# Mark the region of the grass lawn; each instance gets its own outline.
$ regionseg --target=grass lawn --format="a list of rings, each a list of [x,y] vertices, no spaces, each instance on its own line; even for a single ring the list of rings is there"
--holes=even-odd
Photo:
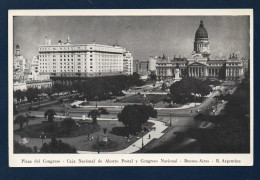
[[[97,144],[98,140],[100,142],[99,146],[100,152],[118,151],[126,148],[138,139],[142,137],[141,133],[138,134],[128,139],[124,136],[112,134],[111,131],[113,127],[123,127],[122,123],[115,120],[109,121],[99,121],[97,126],[91,125],[91,121],[86,122],[88,126],[74,129],[70,135],[65,135],[60,137],[56,137],[64,142],[76,147],[77,150],[82,151],[97,151],[98,147]],[[29,138],[29,143],[25,145],[32,148],[36,146],[41,149],[42,141],[39,137],[43,127],[44,127],[41,122],[44,118],[36,118],[37,123],[32,124],[28,126],[25,126],[21,132],[18,127],[14,132],[14,140],[19,141],[20,139],[20,135],[24,135],[25,137]],[[107,128],[108,145],[102,145],[103,136],[104,136],[103,128]],[[142,125],[150,130],[154,124],[149,122]],[[43,141],[47,143],[50,142],[51,136],[47,132],[47,138]],[[51,134],[55,136],[56,131]]]
[[[54,123],[50,123],[46,121],[40,121],[43,123],[34,124],[26,126],[21,130],[19,129],[17,129],[13,132],[15,133],[25,137],[33,138],[37,138],[40,137],[41,133],[44,132],[47,137],[50,138],[74,137],[81,136],[81,135],[90,134],[100,129],[100,126],[98,125],[94,125],[90,122],[79,122],[80,127],[74,127],[69,130],[69,131],[62,127],[60,121],[55,121]]]

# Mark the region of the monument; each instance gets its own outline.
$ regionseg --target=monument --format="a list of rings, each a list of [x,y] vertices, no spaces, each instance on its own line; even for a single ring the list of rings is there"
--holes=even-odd
[[[180,76],[180,70],[178,68],[174,70],[174,73],[175,75],[173,79],[174,81],[173,80],[174,83],[181,80],[182,78]]]

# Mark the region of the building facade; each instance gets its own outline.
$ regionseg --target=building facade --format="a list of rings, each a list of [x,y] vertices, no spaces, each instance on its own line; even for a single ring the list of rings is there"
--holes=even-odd
[[[39,57],[38,56],[34,56],[31,63],[31,71],[32,75],[38,75],[39,73]]]
[[[132,75],[133,73],[133,68],[134,64],[132,55],[130,51],[126,51],[126,49],[123,55],[123,72],[128,75]]]
[[[157,71],[156,70],[156,63],[158,59],[158,57],[156,56],[151,56],[149,59],[148,69],[150,73]]]
[[[194,44],[193,45],[194,47],[191,58],[174,58],[170,60],[164,56],[158,59],[156,63],[156,74],[158,80],[173,80],[174,76],[175,69],[180,69],[180,77],[190,77],[203,78],[207,77],[212,78],[230,80],[236,80],[241,78],[244,74],[243,62],[233,53],[228,59],[211,59],[210,57],[209,44],[209,40],[207,31],[204,26],[203,21],[200,21],[200,25],[195,34]]]
[[[21,55],[20,51],[20,47],[17,43],[15,50],[13,61],[13,80],[16,82],[24,82],[26,80],[26,76],[28,72],[27,63],[26,59]]]
[[[46,39],[45,45],[39,45],[39,74],[45,74],[71,76],[75,75],[75,73],[80,74],[107,74],[124,73],[124,65],[128,68],[125,71],[130,74],[132,70],[131,53],[129,52],[125,52],[125,49],[116,45],[115,46],[101,45],[94,42],[91,44],[70,44],[70,38],[68,37],[65,43],[60,40],[57,45],[52,45],[50,40]],[[126,62],[124,63],[124,57],[127,58]]]
[[[35,81],[30,81],[26,82],[26,86],[27,90],[29,88],[39,88],[37,89],[51,88],[52,86],[52,80],[33,80]]]

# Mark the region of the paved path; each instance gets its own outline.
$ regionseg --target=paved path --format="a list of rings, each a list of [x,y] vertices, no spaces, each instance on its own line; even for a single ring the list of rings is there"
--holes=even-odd
[[[165,123],[158,121],[150,119],[149,122],[155,123],[154,124],[155,130],[153,130],[147,133],[147,134],[143,136],[143,144],[144,146],[154,139],[158,139],[165,134],[163,132],[168,126],[165,125]],[[99,153],[110,154],[128,154],[133,153],[141,149],[142,145],[142,138],[140,138],[131,145],[128,147],[122,150],[110,152],[101,152]],[[77,151],[78,153],[83,154],[97,154],[97,152],[89,151]],[[150,136],[152,138],[149,138],[149,134]],[[112,120],[116,120],[118,119],[114,119]]]
[[[195,107],[201,104],[202,103],[190,103],[188,104],[187,104],[177,108],[155,108],[153,109],[160,110],[172,110],[170,109],[174,110],[181,109],[186,109],[190,108]],[[96,106],[87,106],[79,105],[85,101],[77,101],[70,104],[72,106],[74,105],[81,108],[96,108]],[[123,109],[124,105],[118,106],[120,105],[116,106],[100,106],[99,104],[98,108],[102,108],[100,107],[106,108],[110,108]]]

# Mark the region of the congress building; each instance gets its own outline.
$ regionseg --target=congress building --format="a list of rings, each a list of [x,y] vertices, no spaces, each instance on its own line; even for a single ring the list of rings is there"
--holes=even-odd
[[[237,80],[244,76],[244,65],[242,60],[237,57],[233,52],[228,59],[213,59],[210,57],[210,53],[208,33],[204,26],[203,21],[201,20],[198,28],[195,34],[194,47],[191,58],[178,57],[174,57],[173,59],[166,58],[164,55],[157,60],[156,65],[156,74],[158,80],[163,80],[170,81],[174,78],[175,70],[179,68],[180,77],[189,77],[204,78],[208,77],[214,79],[233,80]]]

